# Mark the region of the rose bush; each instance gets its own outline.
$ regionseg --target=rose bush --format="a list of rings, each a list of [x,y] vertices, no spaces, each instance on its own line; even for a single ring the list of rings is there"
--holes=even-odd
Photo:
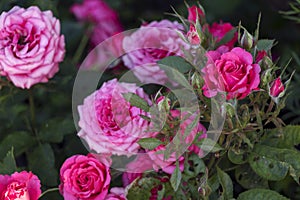
[[[26,9],[16,6],[8,12],[3,12],[0,17],[0,74],[6,77],[13,82],[14,85],[21,88],[29,88],[38,83],[46,82],[58,72],[59,68],[59,63],[64,59],[65,47],[64,36],[60,34],[60,21],[54,17],[51,11],[42,11],[37,7],[33,6]]]

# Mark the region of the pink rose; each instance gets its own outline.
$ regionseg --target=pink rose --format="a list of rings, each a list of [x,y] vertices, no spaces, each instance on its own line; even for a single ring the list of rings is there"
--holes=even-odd
[[[104,157],[96,159],[91,153],[86,156],[82,155],[75,155],[67,159],[63,164],[60,170],[60,177],[61,183],[59,187],[60,188],[60,192],[63,196],[65,200],[79,200],[77,199],[86,200],[103,200],[107,194],[109,187],[111,179],[109,168],[110,162]]]
[[[226,34],[234,28],[230,23],[225,23],[222,22],[218,23],[213,23],[212,26],[208,27],[208,29],[209,31],[216,40],[216,42],[217,42],[221,41]],[[238,37],[237,32],[233,35],[235,36],[229,42],[224,45],[228,46],[231,50],[233,48],[236,42]]]
[[[60,35],[60,21],[54,17],[51,11],[42,11],[37,7],[33,6],[26,9],[16,6],[7,12],[3,12],[0,16],[0,74],[7,77],[16,86],[22,88],[29,88],[35,84],[48,81],[48,79],[52,78],[59,69],[59,62],[63,61],[65,50],[64,36]]]
[[[134,181],[135,179],[140,178],[141,178],[143,173],[148,170],[151,170],[152,168],[153,161],[151,160],[147,154],[138,154],[138,156],[131,162],[126,166],[126,172],[124,172],[122,176],[123,186],[125,187]]]
[[[120,21],[119,21],[117,13],[108,6],[104,1],[100,0],[84,0],[82,4],[74,4],[71,8],[71,12],[75,15],[78,20],[83,21],[91,22],[94,25],[91,37],[91,41],[94,47],[100,43],[106,39],[117,33],[121,32],[123,30]]]
[[[148,115],[144,111],[139,108],[130,105],[130,103],[126,101],[123,95],[130,92],[136,94],[150,103],[148,96],[144,93],[143,89],[138,87],[134,84],[124,83],[119,83],[115,78],[103,84],[101,88],[89,96],[84,99],[84,104],[78,107],[80,117],[79,126],[81,129],[78,134],[88,145],[90,149],[95,151],[98,153],[110,153],[118,155],[131,155],[137,152],[140,147],[137,142],[140,138],[151,137],[155,134],[148,131],[150,126],[149,122],[143,119],[140,115]]]
[[[125,195],[125,189],[123,188],[117,187],[112,188],[110,189],[110,193],[106,196],[105,200],[127,200],[126,196]]]
[[[253,64],[253,60],[252,55],[248,52],[241,48],[237,47],[229,51],[228,47],[223,46],[216,51],[211,51],[207,52],[207,56],[208,60],[206,66],[202,70],[204,77],[205,84],[203,88],[205,96],[209,97],[213,97],[219,92],[227,92],[227,99],[237,98],[240,99],[244,98],[259,86],[260,80],[260,74],[259,74],[261,70],[259,64]]]
[[[280,77],[276,79],[271,83],[270,92],[270,96],[274,97],[275,98],[279,96],[283,91],[284,93],[285,88],[282,82],[281,81]]]
[[[0,199],[3,200],[38,200],[38,199],[41,194],[41,188],[40,181],[37,176],[30,172],[23,171],[21,172],[16,172],[11,175],[12,176],[6,175],[0,175]]]
[[[123,48],[126,53],[123,57],[124,64],[130,69],[132,70],[135,75],[141,82],[146,83],[156,83],[163,84],[169,79],[161,68],[157,65],[157,61],[166,57],[175,55],[179,56],[183,56],[182,48],[188,48],[188,44],[185,43],[179,36],[178,31],[183,31],[183,26],[177,22],[173,22],[166,20],[159,21],[161,22],[154,21],[149,24],[142,26],[130,36],[126,36],[123,41]]]
[[[197,18],[201,24],[201,22],[202,22],[205,17],[205,15],[202,9],[194,5],[193,6],[188,8],[188,20],[193,23],[196,23]]]

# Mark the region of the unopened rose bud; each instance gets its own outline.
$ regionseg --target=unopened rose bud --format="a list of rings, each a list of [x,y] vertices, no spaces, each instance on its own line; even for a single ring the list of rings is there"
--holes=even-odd
[[[171,102],[170,99],[164,96],[159,97],[156,101],[156,102],[158,106],[159,111],[165,110],[163,111],[169,111],[170,109]]]
[[[201,40],[196,29],[194,25],[192,25],[191,24],[190,29],[187,34],[188,42],[189,40],[190,44],[195,45],[200,45],[201,41]]]
[[[196,73],[193,74],[191,80],[192,78],[192,85],[193,87],[199,89],[197,88],[202,88],[203,84],[203,80],[200,75],[196,72]]]
[[[284,88],[285,90],[283,83],[282,83],[280,78],[275,79],[271,84],[270,91],[270,96],[275,98],[280,96],[281,93],[284,92]]]
[[[241,46],[246,49],[251,49],[253,45],[253,37],[249,32],[245,30],[243,35],[241,39]]]

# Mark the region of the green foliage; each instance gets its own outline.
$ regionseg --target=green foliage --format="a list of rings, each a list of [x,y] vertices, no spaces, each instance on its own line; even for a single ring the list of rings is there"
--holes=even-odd
[[[179,164],[177,160],[176,165],[176,167],[174,171],[171,176],[170,181],[171,185],[175,192],[176,191],[177,191],[179,186],[181,182],[182,176],[182,174],[179,168]]]
[[[149,199],[151,195],[151,190],[159,185],[160,181],[158,179],[152,178],[143,178],[141,179],[137,179],[133,182],[130,185],[128,190],[127,199],[131,199],[142,200]]]
[[[182,73],[186,73],[193,69],[194,67],[183,58],[178,56],[170,56],[158,61],[158,64],[169,66],[177,70]]]
[[[0,174],[11,174],[19,170],[17,169],[19,168],[17,168],[14,156],[13,147],[7,154],[3,160],[3,162],[0,162]]]
[[[237,200],[247,200],[251,199],[260,200],[265,200],[269,199],[276,200],[287,200],[289,199],[281,195],[274,191],[265,189],[253,189],[242,193],[238,196]]]
[[[161,141],[155,138],[143,138],[139,140],[138,143],[141,147],[148,150],[152,150],[159,146],[159,145],[164,144]]]
[[[226,200],[228,199],[232,199],[233,197],[233,184],[231,179],[230,176],[219,168],[217,166],[217,172],[219,183],[221,184],[222,190],[223,191],[221,197],[221,198]]]
[[[147,112],[149,111],[150,107],[146,101],[142,98],[137,95],[138,94],[130,93],[125,93],[127,94],[123,94],[123,96],[131,105],[139,108]]]

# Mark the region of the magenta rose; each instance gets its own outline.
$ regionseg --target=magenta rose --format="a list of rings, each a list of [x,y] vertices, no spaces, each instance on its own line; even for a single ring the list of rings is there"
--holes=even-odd
[[[10,175],[0,175],[0,199],[3,200],[38,200],[41,194],[41,189],[40,181],[36,175],[35,175],[31,172],[21,171],[23,172],[16,172],[9,176]]]
[[[80,155],[75,155],[65,160],[60,170],[60,177],[61,183],[59,187],[60,192],[63,196],[65,200],[79,200],[77,199],[86,200],[103,200],[107,195],[111,179],[109,167],[111,161],[105,157],[96,157],[91,154],[86,155],[88,156]]]
[[[253,63],[253,58],[251,54],[243,49],[238,47],[234,48],[229,51],[228,47],[224,46],[215,51],[211,51],[207,52],[207,58],[208,60],[206,66],[202,70],[204,76],[204,80],[205,84],[203,88],[204,95],[208,97],[213,97],[219,92],[226,92],[226,99],[231,99],[235,98],[242,99],[244,98],[254,90],[258,88],[260,81],[260,72],[261,70],[259,65]]]
[[[95,151],[98,153],[111,153],[117,155],[131,155],[137,152],[140,147],[137,142],[140,138],[151,137],[156,133],[149,132],[150,124],[147,120],[143,119],[140,115],[149,115],[139,108],[130,105],[130,104],[123,96],[123,94],[130,93],[136,94],[150,103],[148,96],[144,93],[143,89],[136,86],[135,84],[123,83],[118,82],[116,78],[103,84],[101,88],[89,96],[84,99],[84,104],[79,106],[78,107],[80,118],[79,123],[80,131],[78,134],[88,145],[90,149]]]
[[[13,82],[14,85],[21,88],[29,88],[35,84],[48,81],[48,79],[52,78],[59,69],[59,62],[63,61],[65,50],[64,36],[60,35],[60,21],[54,17],[51,11],[42,11],[37,7],[33,6],[26,9],[16,6],[7,12],[3,12],[0,16],[0,74],[6,77]]]
[[[157,65],[157,61],[166,57],[175,55],[180,56],[184,55],[182,50],[183,48],[187,49],[188,45],[179,37],[178,31],[183,31],[183,26],[177,22],[172,22],[167,20],[163,20],[158,22],[154,21],[148,24],[142,26],[129,36],[126,36],[123,41],[123,48],[126,54],[123,57],[123,59],[125,66],[132,70],[135,75],[141,82],[146,83],[154,83],[163,84],[169,79],[161,68]]]
[[[112,188],[110,189],[110,193],[106,196],[105,200],[127,200],[125,193],[125,189],[123,188],[117,187]]]
[[[197,18],[201,24],[201,22],[202,22],[205,17],[205,15],[202,9],[194,5],[193,6],[188,8],[188,20],[193,23],[196,23]]]
[[[143,173],[146,171],[153,169],[152,166],[153,162],[149,157],[147,154],[141,154],[137,154],[139,155],[131,162],[126,166],[126,172],[123,173],[122,178],[123,186],[125,187],[134,181],[135,179],[140,178],[141,178]]]
[[[74,4],[71,8],[71,12],[75,15],[78,20],[83,21],[90,22],[94,26],[93,29],[91,37],[91,41],[94,47],[100,43],[106,39],[117,33],[121,32],[123,30],[117,14],[117,13],[108,6],[104,1],[100,0],[84,0],[82,4]]]
[[[284,92],[285,88],[284,85],[281,80],[280,78],[281,77],[277,78],[271,83],[270,92],[269,92],[271,97],[275,98],[279,96],[280,94]]]
[[[208,29],[209,31],[215,39],[217,41],[215,42],[220,42],[226,34],[234,28],[230,23],[222,23],[224,22],[216,23],[216,22],[209,26]],[[237,31],[234,35],[234,36],[229,42],[224,45],[228,46],[231,50],[232,49],[237,41],[238,37]]]

